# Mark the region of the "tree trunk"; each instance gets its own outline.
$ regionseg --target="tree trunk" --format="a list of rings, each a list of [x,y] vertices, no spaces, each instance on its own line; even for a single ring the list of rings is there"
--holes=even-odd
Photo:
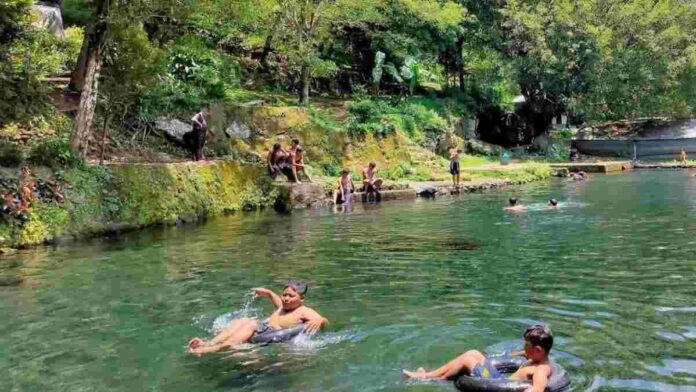
[[[274,30],[268,34],[266,39],[262,53],[260,57],[260,63],[262,72],[268,72],[270,67],[268,63],[268,57],[271,51],[272,47],[272,43],[274,36]]]
[[[77,92],[82,91],[85,81],[87,56],[88,40],[84,38],[82,46],[75,68],[72,73],[70,82],[68,86],[68,90]]]
[[[84,83],[80,98],[80,101],[74,125],[74,130],[70,141],[70,145],[73,151],[80,153],[80,155],[85,156],[87,152],[96,103],[96,98],[98,90],[98,80],[101,64],[101,49],[93,47],[88,50]]]
[[[465,88],[465,76],[463,56],[463,48],[464,38],[462,34],[458,34],[456,44],[456,63],[459,81],[459,87],[462,92]]]
[[[260,63],[262,72],[269,72],[270,65],[268,62],[268,57],[272,49],[273,40],[278,26],[282,19],[282,14],[278,13],[271,29],[266,38],[262,53],[260,57]]]
[[[303,65],[301,69],[300,78],[299,102],[302,106],[303,105],[307,104],[309,100],[310,74],[310,70],[307,65]]]
[[[106,8],[102,5],[106,3],[105,1],[98,6],[97,21],[90,32],[85,38],[86,43],[85,58],[83,87],[81,92],[80,101],[76,117],[74,121],[74,129],[70,141],[70,145],[73,150],[83,156],[87,154],[92,122],[94,115],[98,90],[98,80],[101,67],[103,49],[107,27],[105,20],[105,16]],[[81,66],[78,64],[77,69]]]

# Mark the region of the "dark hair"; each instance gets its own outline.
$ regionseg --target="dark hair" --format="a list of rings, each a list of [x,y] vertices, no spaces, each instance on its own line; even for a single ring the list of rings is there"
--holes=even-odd
[[[279,143],[275,143],[273,146],[273,151],[276,151],[280,149],[281,148],[281,144]]]
[[[298,144],[299,146],[300,142],[299,139],[292,139],[292,144]]]
[[[372,160],[369,164],[369,166],[374,168],[375,166],[376,168],[376,163],[373,161]]]
[[[556,199],[552,198],[549,200],[549,204],[553,206],[557,206],[558,203]]]
[[[527,328],[524,333],[524,339],[533,345],[542,347],[548,355],[553,345],[553,337],[551,331],[547,326],[543,325],[534,325],[534,326]]]
[[[350,172],[351,171],[347,168],[343,168],[341,171],[341,174],[349,174]]]
[[[515,197],[511,197],[510,199],[509,197],[509,201],[510,205],[515,205],[517,203],[517,199]]]
[[[303,150],[302,147],[298,146],[295,151],[300,152],[304,151]]]
[[[296,280],[291,280],[286,283],[285,288],[290,288],[292,289],[302,296],[306,295],[306,294],[308,290],[308,286],[305,282]]]

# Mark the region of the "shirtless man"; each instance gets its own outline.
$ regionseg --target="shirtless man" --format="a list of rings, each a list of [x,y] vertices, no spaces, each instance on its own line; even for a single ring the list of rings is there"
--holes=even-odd
[[[368,167],[362,169],[362,175],[364,191],[367,197],[369,198],[370,194],[374,194],[377,201],[381,199],[380,191],[383,180],[376,176],[376,162],[370,162]]]
[[[523,336],[524,340],[524,356],[529,360],[508,378],[511,380],[532,382],[525,392],[541,392],[545,390],[552,372],[552,368],[548,356],[553,344],[553,336],[547,326],[536,325],[526,329]],[[465,371],[474,377],[489,379],[499,379],[505,377],[492,364],[484,354],[474,349],[466,352],[437,369],[429,372],[422,368],[415,371],[402,371],[406,376],[412,378],[429,378],[450,379]]]
[[[293,139],[290,149],[288,151],[291,157],[293,174],[295,178],[297,183],[299,183],[299,172],[304,173],[310,183],[313,182],[307,171],[306,166],[303,159],[304,151],[298,139]]]
[[[352,204],[353,198],[352,198],[355,187],[350,174],[350,169],[345,168],[341,171],[341,175],[338,180],[337,188],[334,192],[334,205],[345,204]]]
[[[453,184],[457,189],[459,187],[460,175],[460,170],[459,153],[462,151],[456,147],[449,149],[450,157],[450,163],[449,170],[452,176]]]
[[[282,149],[280,143],[276,143],[271,150],[268,155],[267,160],[267,166],[270,178],[274,179],[281,173],[285,174],[291,181],[296,177],[292,177],[293,171],[288,163],[289,155],[286,151]]]
[[[237,319],[227,328],[211,340],[205,341],[199,338],[193,338],[188,345],[190,352],[197,355],[214,352],[243,343],[249,342],[255,334],[260,334],[273,330],[292,328],[300,324],[304,324],[306,333],[313,334],[328,324],[328,320],[311,308],[303,305],[308,286],[304,282],[289,281],[284,289],[281,297],[269,289],[261,288],[254,289],[257,296],[269,298],[276,309],[269,317],[261,321],[248,318]]]
[[[509,205],[503,209],[507,211],[521,211],[525,210],[525,206],[518,204],[518,200],[514,197],[510,197],[512,198],[509,198]]]

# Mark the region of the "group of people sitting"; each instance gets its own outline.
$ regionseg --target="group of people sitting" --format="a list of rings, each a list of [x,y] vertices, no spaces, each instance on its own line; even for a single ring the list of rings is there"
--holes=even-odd
[[[245,343],[254,342],[254,336],[273,331],[278,331],[303,325],[305,333],[311,335],[328,325],[330,321],[311,308],[304,305],[307,288],[306,282],[290,281],[284,287],[280,296],[271,290],[263,288],[254,289],[257,296],[268,298],[276,309],[267,318],[261,321],[249,318],[238,319],[211,340],[196,338],[190,340],[188,346],[190,352],[196,355],[221,351]],[[536,325],[526,329],[523,336],[525,348],[516,354],[522,354],[528,360],[517,371],[508,377],[511,380],[531,382],[525,392],[544,392],[553,370],[549,360],[549,353],[553,345],[553,336],[547,326]],[[424,379],[450,379],[464,373],[478,378],[491,379],[501,379],[507,377],[494,367],[489,357],[480,351],[469,350],[434,370],[430,371],[420,368],[414,371],[402,371],[406,377]]]
[[[370,162],[368,166],[362,169],[362,190],[367,201],[373,198],[376,202],[381,200],[381,189],[383,182],[381,178],[377,176],[377,166],[375,162]],[[336,189],[334,191],[334,204],[338,205],[343,204],[349,204],[353,202],[353,194],[356,189],[352,178],[350,169],[343,168],[338,180]]]
[[[304,151],[298,139],[293,139],[290,146],[286,151],[279,142],[274,145],[267,157],[267,166],[269,175],[272,179],[276,179],[279,174],[285,175],[289,181],[300,184],[299,175],[301,173],[306,177],[309,182],[312,182],[311,178],[307,172],[307,166],[304,161]],[[342,169],[333,193],[333,200],[336,205],[345,204],[349,204],[353,202],[353,195],[356,190],[349,168]],[[370,162],[368,166],[362,169],[362,179],[363,185],[361,190],[364,192],[368,200],[372,198],[378,202],[381,198],[381,188],[383,180],[377,176],[377,166],[375,162]]]
[[[298,139],[293,139],[290,146],[287,150],[282,148],[280,143],[274,144],[272,149],[269,153],[267,159],[267,166],[270,177],[274,179],[281,173],[285,175],[290,182],[300,183],[299,177],[299,173],[303,173],[309,182],[313,181],[307,172],[307,168],[304,162],[304,151]]]

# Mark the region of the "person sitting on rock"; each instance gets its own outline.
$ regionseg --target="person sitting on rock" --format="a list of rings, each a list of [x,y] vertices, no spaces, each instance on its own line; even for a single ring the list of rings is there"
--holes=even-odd
[[[304,155],[304,151],[298,139],[293,139],[289,152],[291,159],[292,165],[293,175],[297,183],[300,183],[299,177],[299,173],[302,172],[307,178],[309,182],[313,182],[307,171],[306,166],[303,159]]]
[[[295,179],[291,165],[288,163],[291,157],[285,150],[283,150],[280,143],[274,144],[272,149],[269,153],[267,159],[267,166],[270,177],[275,180],[279,173],[284,174],[290,181],[294,181]]]
[[[334,192],[334,204],[338,205],[341,204],[352,204],[353,198],[353,194],[355,187],[352,179],[350,175],[350,170],[346,168],[341,171],[341,174],[338,180],[337,188]]]
[[[376,162],[370,162],[368,166],[362,170],[363,189],[365,193],[368,198],[372,195],[374,195],[376,201],[380,201],[381,197],[381,193],[380,192],[383,180],[376,175]]]
[[[304,282],[290,281],[285,286],[281,296],[268,289],[262,288],[254,289],[255,294],[260,297],[267,297],[276,308],[269,317],[261,321],[248,318],[234,320],[231,325],[209,341],[205,341],[199,338],[190,339],[188,346],[191,353],[198,355],[206,353],[217,352],[236,345],[249,342],[254,335],[276,330],[289,329],[304,323],[306,333],[313,334],[328,324],[328,320],[313,309],[303,304],[307,290],[307,286]]]

